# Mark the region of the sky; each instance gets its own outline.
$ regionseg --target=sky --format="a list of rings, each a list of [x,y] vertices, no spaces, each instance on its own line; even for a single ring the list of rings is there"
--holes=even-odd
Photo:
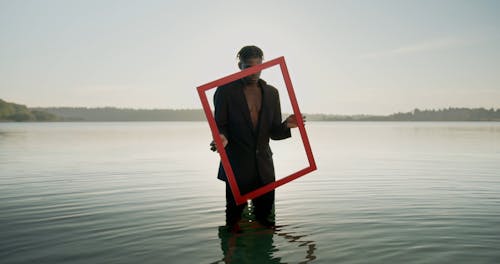
[[[92,0],[78,1],[16,1],[0,0],[0,99],[33,107],[63,106],[102,107],[107,106],[148,109],[163,108],[202,108],[196,87],[238,71],[236,54],[244,45],[257,45],[264,51],[265,61],[284,55],[301,111],[307,113],[352,114],[386,114],[411,111],[416,108],[431,109],[454,107],[471,107],[500,108],[500,1],[423,0],[365,1],[189,1],[96,1]],[[279,71],[264,70],[261,77],[273,84],[278,84]],[[287,97],[285,87],[278,87],[284,103]]]

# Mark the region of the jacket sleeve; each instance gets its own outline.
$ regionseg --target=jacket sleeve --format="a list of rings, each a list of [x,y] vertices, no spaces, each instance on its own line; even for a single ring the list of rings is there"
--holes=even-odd
[[[219,131],[219,133],[223,134],[227,139],[228,137],[228,103],[227,98],[226,91],[220,87],[218,87],[214,95],[215,120]]]
[[[274,140],[280,140],[285,139],[291,137],[291,133],[290,128],[288,128],[286,124],[286,120],[282,122],[282,116],[280,103],[279,94],[277,91],[275,94],[273,119],[271,129],[270,137]]]

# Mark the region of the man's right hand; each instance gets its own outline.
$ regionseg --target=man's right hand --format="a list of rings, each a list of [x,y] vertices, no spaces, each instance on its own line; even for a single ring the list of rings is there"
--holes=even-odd
[[[227,138],[222,134],[220,134],[220,136],[222,143],[225,149],[226,145],[227,147],[228,142]],[[216,151],[218,152],[214,139],[210,144],[210,148],[212,151]]]

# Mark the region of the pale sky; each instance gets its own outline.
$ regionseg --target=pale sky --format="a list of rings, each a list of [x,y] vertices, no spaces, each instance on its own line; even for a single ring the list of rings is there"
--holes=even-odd
[[[195,87],[237,71],[236,53],[242,46],[252,44],[262,48],[266,59],[282,56],[286,59],[301,111],[307,113],[356,114],[382,114],[419,109],[454,107],[500,107],[500,1],[421,0],[367,1],[141,1],[18,1],[0,0],[0,99],[32,106],[75,106],[96,107],[109,106],[133,108],[202,108]],[[287,95],[281,94],[283,102]],[[266,79],[266,70],[261,77]]]

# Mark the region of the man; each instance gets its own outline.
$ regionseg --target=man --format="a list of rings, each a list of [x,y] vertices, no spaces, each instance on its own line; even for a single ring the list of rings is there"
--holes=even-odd
[[[222,86],[218,87],[214,95],[215,119],[220,132],[220,136],[232,167],[240,192],[244,194],[275,181],[275,175],[272,157],[272,152],[269,146],[269,139],[280,140],[291,137],[290,128],[297,128],[297,121],[294,115],[289,116],[283,123],[278,90],[260,78],[259,72]],[[232,232],[239,232],[238,222],[246,204],[236,206],[224,169],[220,164],[217,178],[226,182],[226,223]],[[274,204],[274,190],[252,200],[256,220],[261,224],[267,227],[274,227],[275,222],[268,219]],[[238,66],[242,70],[262,63],[263,53],[261,49],[255,46],[244,46],[237,55],[239,59]],[[212,150],[216,151],[214,142],[211,142]]]

